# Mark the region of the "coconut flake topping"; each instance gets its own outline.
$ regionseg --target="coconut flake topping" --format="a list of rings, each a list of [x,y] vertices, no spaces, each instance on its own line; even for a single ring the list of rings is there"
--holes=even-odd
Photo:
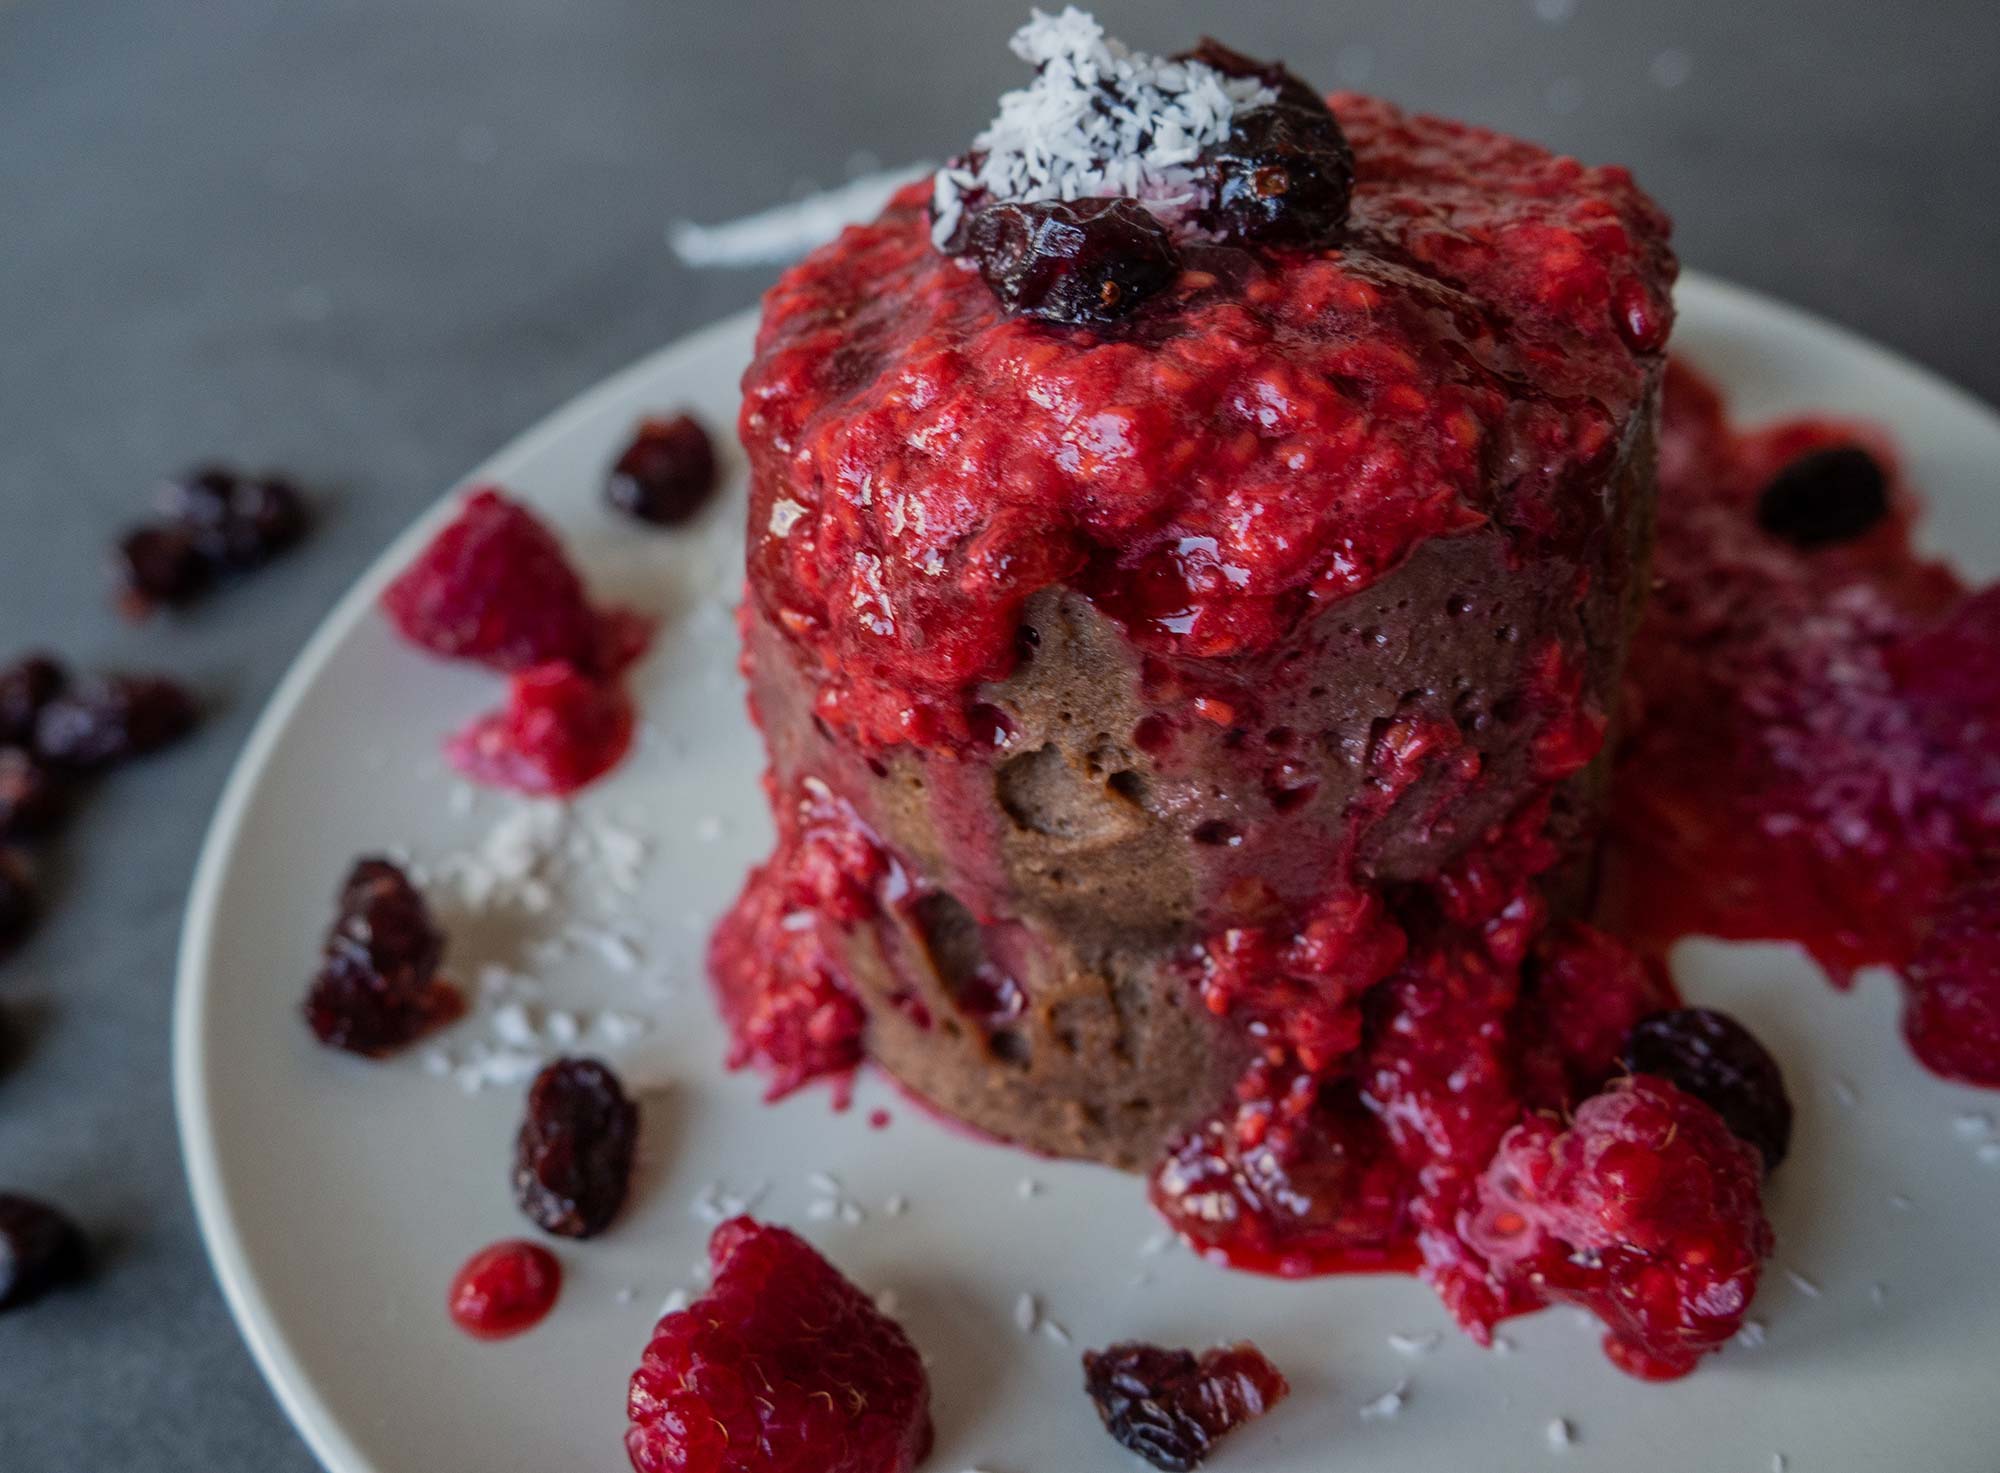
[[[1031,85],[1002,95],[998,116],[975,140],[968,158],[939,170],[935,178],[933,242],[946,250],[968,207],[1004,201],[1040,201],[1122,196],[1138,200],[1170,226],[1180,223],[1200,203],[1206,186],[1194,166],[1203,150],[1227,137],[1237,113],[1275,102],[1276,92],[1255,78],[1228,76],[1204,62],[1170,60],[1132,51],[1107,35],[1093,16],[1070,5],[1053,18],[1037,9],[1010,42],[1013,52],[1039,69]]]

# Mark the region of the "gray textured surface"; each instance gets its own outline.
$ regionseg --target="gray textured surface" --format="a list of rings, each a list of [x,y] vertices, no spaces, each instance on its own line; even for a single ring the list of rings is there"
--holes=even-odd
[[[766,274],[684,272],[660,244],[672,217],[722,218],[844,173],[858,150],[892,162],[941,152],[973,130],[1018,72],[1001,43],[1024,7],[918,0],[700,6],[656,0],[0,0],[0,647],[47,642],[82,660],[168,665],[200,681],[217,713],[199,741],[107,785],[48,861],[56,913],[31,947],[0,971],[0,1004],[32,1045],[0,1078],[0,1184],[63,1199],[105,1245],[97,1283],[0,1321],[0,1469],[292,1470],[312,1464],[258,1379],[214,1289],[187,1204],[169,1110],[167,1032],[173,947],[191,863],[216,792],[259,704],[315,621],[374,551],[455,476],[528,423],[643,351],[753,299]],[[1676,214],[1685,259],[1871,332],[1991,398],[2000,395],[2000,336],[1998,11],[1983,0],[1673,3],[1669,0],[1360,0],[1340,7],[1104,0],[1099,13],[1136,43],[1169,46],[1206,28],[1326,83],[1355,83],[1630,165]],[[308,553],[171,625],[124,629],[108,614],[99,569],[103,545],[160,472],[210,454],[288,467],[331,494],[325,526]]]

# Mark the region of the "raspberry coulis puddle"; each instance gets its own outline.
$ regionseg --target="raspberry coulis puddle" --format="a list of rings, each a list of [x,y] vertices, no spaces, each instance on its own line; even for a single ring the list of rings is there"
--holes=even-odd
[[[481,1250],[468,1259],[453,1279],[447,1300],[450,1317],[459,1328],[472,1337],[484,1340],[511,1338],[536,1326],[553,1308],[561,1287],[561,1264],[545,1247],[523,1240],[507,1240]]]

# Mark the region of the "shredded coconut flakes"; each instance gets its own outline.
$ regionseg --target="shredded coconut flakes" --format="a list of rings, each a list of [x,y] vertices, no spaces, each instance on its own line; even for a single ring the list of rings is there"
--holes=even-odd
[[[998,115],[975,139],[968,159],[939,170],[935,178],[933,243],[944,250],[958,232],[968,202],[1041,201],[1121,196],[1137,199],[1169,225],[1183,223],[1207,188],[1194,167],[1203,150],[1228,136],[1236,113],[1272,103],[1277,93],[1255,78],[1233,78],[1202,62],[1170,60],[1133,51],[1108,36],[1093,16],[1070,5],[1054,17],[1037,10],[1010,42],[1014,53],[1039,69],[1030,86],[1003,94]]]

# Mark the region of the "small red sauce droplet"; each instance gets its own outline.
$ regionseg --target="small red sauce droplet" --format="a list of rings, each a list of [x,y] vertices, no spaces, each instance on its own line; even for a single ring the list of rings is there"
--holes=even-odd
[[[870,1113],[869,1122],[871,1128],[878,1130],[886,1129],[890,1125],[892,1118],[888,1110],[877,1108]]]
[[[450,1315],[459,1328],[475,1338],[490,1340],[506,1338],[528,1330],[545,1318],[559,1294],[562,1267],[554,1255],[540,1245],[522,1240],[508,1240],[490,1246],[471,1256],[453,1279],[448,1301]]]

